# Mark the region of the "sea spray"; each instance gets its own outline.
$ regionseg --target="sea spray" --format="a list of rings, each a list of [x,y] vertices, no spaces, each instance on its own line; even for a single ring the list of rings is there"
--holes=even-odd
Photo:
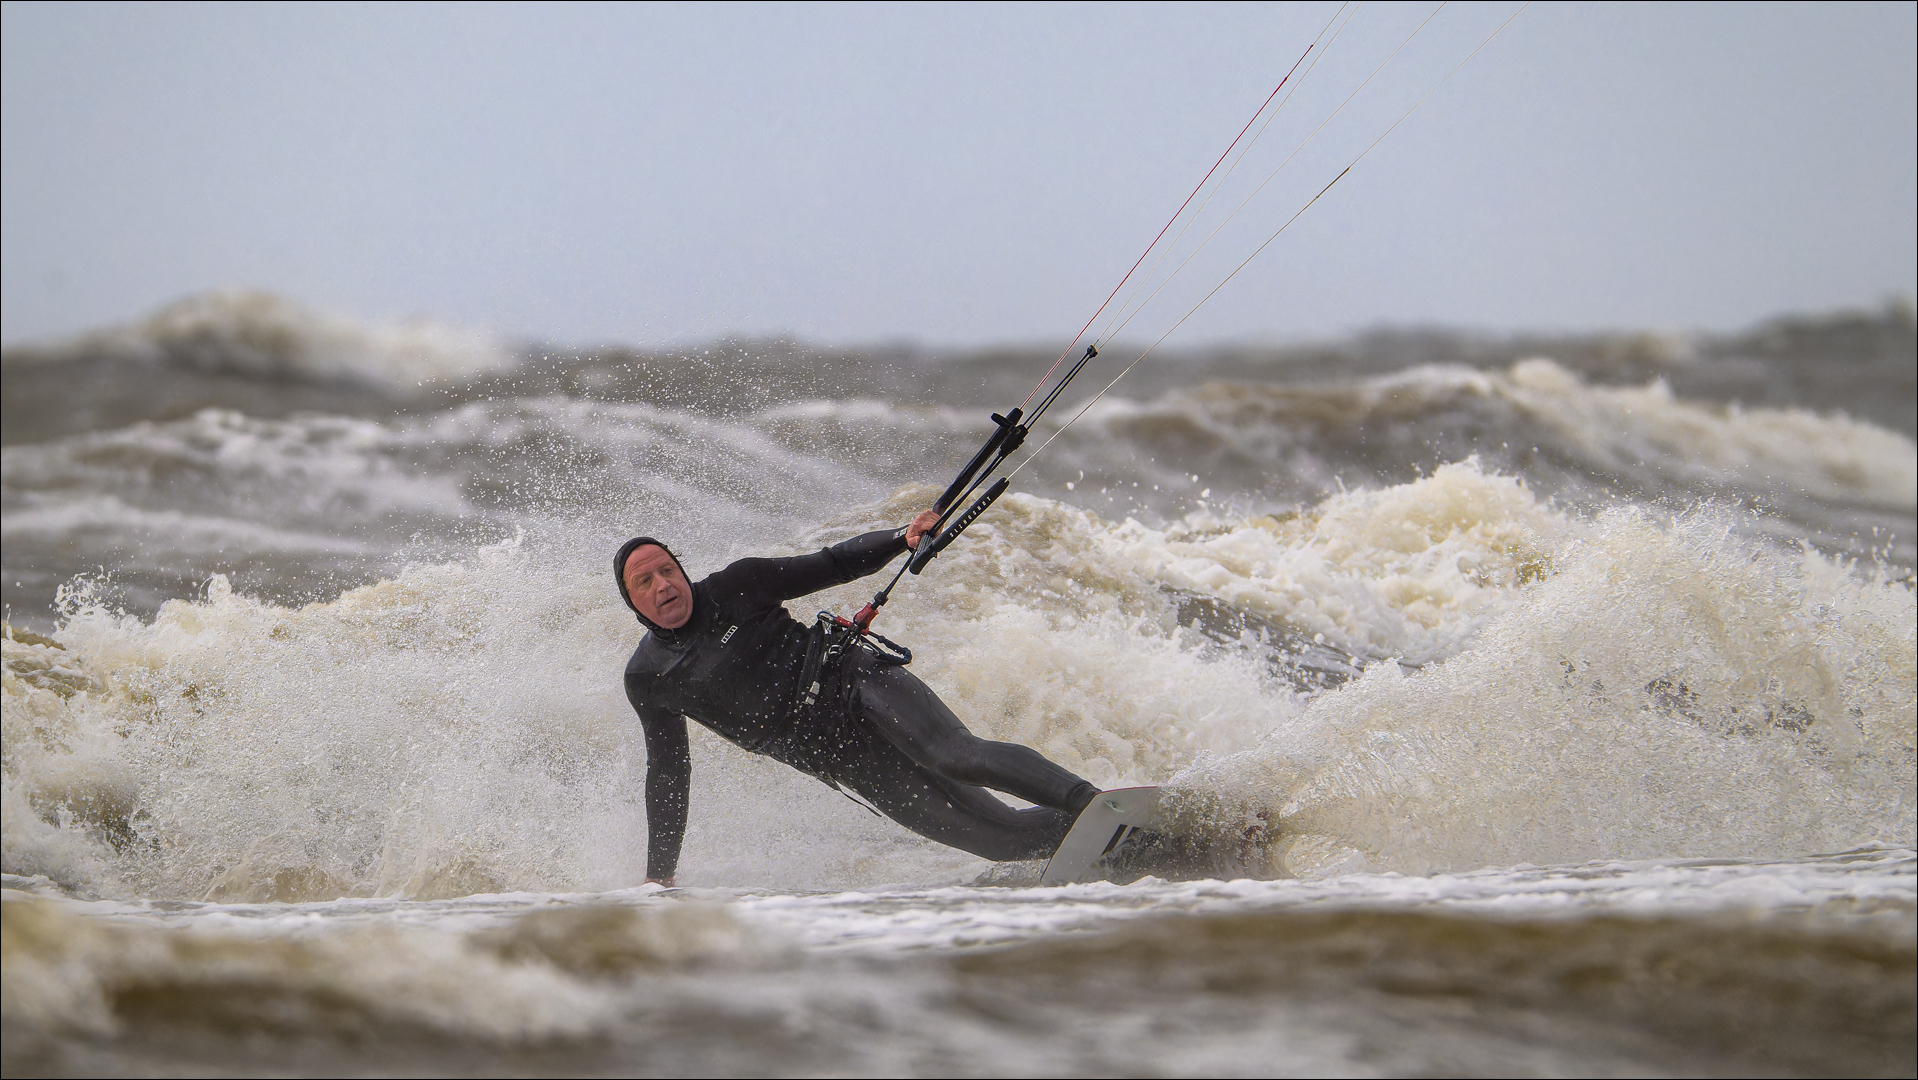
[[[1187,770],[1173,784],[1220,802],[1271,809],[1272,869],[1308,873],[1369,867],[1416,873],[1475,866],[1704,854],[1767,857],[1838,850],[1866,841],[1909,844],[1913,831],[1913,595],[1909,588],[1805,552],[1778,552],[1737,539],[1721,515],[1699,512],[1663,522],[1633,507],[1601,514],[1554,552],[1552,576],[1529,587],[1458,656],[1411,673],[1387,664],[1310,703],[1296,721],[1251,752]]]
[[[1704,509],[1672,518],[1631,507],[1586,517],[1551,507],[1513,480],[1463,462],[1408,484],[1332,497],[1293,519],[1201,515],[1158,530],[1027,495],[1009,499],[887,609],[887,630],[919,651],[916,668],[980,735],[1029,743],[1102,784],[1166,782],[1228,818],[1207,825],[1232,842],[1255,840],[1270,875],[1362,866],[1411,872],[1618,857],[1800,854],[1873,841],[1910,843],[1913,726],[1912,591],[1869,570],[1743,538],[1727,514]],[[82,890],[189,898],[294,900],[339,895],[445,896],[505,889],[561,890],[633,884],[643,867],[642,754],[617,675],[639,632],[600,571],[527,540],[489,546],[462,562],[425,564],[328,602],[289,609],[240,596],[217,578],[200,601],[172,600],[148,623],[76,592],[54,647],[7,645],[7,870],[48,874]],[[981,866],[872,817],[814,782],[705,736],[697,740],[688,880],[815,887],[964,877]],[[1329,634],[1365,673],[1326,689],[1289,678],[1288,643]],[[1180,618],[1193,595],[1238,611],[1268,632],[1225,635]],[[925,494],[915,487],[840,521],[829,533],[892,518]],[[851,610],[871,587],[861,581],[796,605]]]
[[[1913,503],[1910,310],[1775,324],[1743,337],[1472,340],[1442,333],[1373,334],[1339,345],[1153,358],[1042,454],[968,536],[895,594],[879,623],[975,732],[1030,744],[1103,784],[1169,782],[1175,829],[1197,838],[1192,880],[1006,889],[1029,877],[923,840],[807,777],[692,728],[692,810],[678,891],[644,885],[643,751],[618,673],[641,631],[612,594],[606,553],[634,532],[668,536],[696,576],[742,556],[790,554],[905,521],[1053,354],[1013,348],[957,357],[737,340],[664,350],[527,348],[423,327],[356,327],[261,297],[215,297],[61,349],[7,349],[0,485],[8,621],[0,711],[4,969],[0,1066],[9,1075],[360,1073],[747,1074],[1912,1075]],[[850,613],[873,594],[872,578],[788,606]]]

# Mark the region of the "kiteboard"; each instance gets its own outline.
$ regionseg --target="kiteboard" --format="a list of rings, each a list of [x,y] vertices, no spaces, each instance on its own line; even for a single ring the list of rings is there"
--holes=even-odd
[[[1043,886],[1105,880],[1115,861],[1128,851],[1129,847],[1154,835],[1159,822],[1159,786],[1104,790],[1081,813],[1066,837],[1047,864],[1039,882]]]

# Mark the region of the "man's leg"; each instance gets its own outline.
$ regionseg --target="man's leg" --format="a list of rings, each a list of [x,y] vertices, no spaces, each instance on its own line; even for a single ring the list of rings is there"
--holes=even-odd
[[[1040,806],[1016,811],[981,788],[953,782],[916,763],[864,723],[849,721],[835,752],[831,772],[840,784],[865,798],[887,816],[924,837],[996,861],[1017,861],[1051,857],[1077,815]]]
[[[929,687],[902,666],[863,666],[855,674],[850,710],[905,756],[938,776],[962,785],[990,788],[1075,816],[1097,795],[1097,788],[1025,746],[981,739],[973,735]]]

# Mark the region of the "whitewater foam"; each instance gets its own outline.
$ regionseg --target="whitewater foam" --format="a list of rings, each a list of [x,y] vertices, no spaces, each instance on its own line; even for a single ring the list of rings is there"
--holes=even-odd
[[[1361,356],[1219,357],[1141,371],[1060,438],[924,577],[906,577],[879,622],[974,732],[1028,744],[1103,785],[1161,783],[1193,857],[1165,874],[1267,878],[1009,889],[1032,875],[929,843],[799,773],[692,729],[692,811],[677,892],[644,885],[643,748],[618,675],[640,632],[607,581],[606,553],[636,531],[670,537],[696,576],[744,555],[792,554],[911,518],[983,433],[983,401],[1023,393],[1030,365],[1017,350],[938,363],[739,341],[675,352],[516,350],[427,328],[357,327],[264,298],[229,296],[55,350],[8,349],[3,485],[8,627],[0,652],[0,860],[5,869],[4,1071],[61,1074],[552,1074],[1766,1074],[1908,1075],[1912,1073],[1916,449],[1908,437],[1837,415],[1675,399],[1656,375],[1730,399],[1839,407],[1910,427],[1882,390],[1908,378],[1909,314],[1832,323],[1744,362],[1723,342],[1516,363],[1415,334]],[[789,606],[854,611],[880,582],[871,578]]]
[[[918,650],[917,669],[981,735],[1026,742],[1101,784],[1170,782],[1208,835],[1258,848],[1266,874],[1310,876],[1362,868],[1416,871],[1706,854],[1764,858],[1913,836],[1913,599],[1908,587],[1858,567],[1741,538],[1726,516],[1703,510],[1667,519],[1633,507],[1586,517],[1551,507],[1514,480],[1463,462],[1407,485],[1335,496],[1289,520],[1204,513],[1159,530],[1031,496],[1010,496],[887,608],[887,630]],[[574,558],[565,537],[493,545],[464,562],[423,564],[329,602],[289,608],[242,597],[217,578],[200,601],[172,600],[148,623],[76,593],[59,634],[63,687],[49,684],[49,646],[7,643],[7,867],[101,894],[291,900],[341,895],[445,896],[502,889],[608,888],[638,880],[644,831],[635,729],[616,676],[639,630],[609,596],[597,559]],[[807,779],[701,735],[685,879],[837,889],[901,880],[964,880],[982,866],[872,818]],[[1365,674],[1323,692],[1286,676],[1289,642],[1334,636]],[[842,535],[924,501],[928,489],[910,488],[825,530]],[[1246,617],[1236,638],[1181,617],[1195,595]],[[807,602],[848,611],[865,599],[867,581]]]
[[[1211,800],[1257,802],[1281,791],[1275,853],[1284,866],[1295,843],[1308,842],[1293,872],[1307,872],[1335,849],[1340,871],[1369,866],[1416,872],[1510,862],[1563,863],[1592,858],[1715,854],[1757,856],[1831,849],[1869,840],[1901,842],[1913,832],[1913,597],[1909,588],[1846,570],[1809,551],[1794,558],[1739,543],[1726,523],[1707,513],[1661,523],[1637,508],[1604,513],[1554,552],[1554,571],[1481,629],[1469,650],[1412,674],[1386,664],[1311,703],[1290,730],[1251,753],[1196,769],[1174,782]]]

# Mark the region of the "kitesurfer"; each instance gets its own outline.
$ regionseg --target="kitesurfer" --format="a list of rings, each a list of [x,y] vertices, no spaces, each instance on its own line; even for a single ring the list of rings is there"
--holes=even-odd
[[[672,885],[687,818],[690,765],[686,718],[690,717],[743,749],[771,757],[862,798],[901,825],[931,839],[998,862],[1049,857],[1099,789],[1027,747],[976,738],[932,690],[887,652],[853,642],[823,666],[818,663],[817,628],[809,629],[788,615],[781,603],[874,573],[908,549],[916,549],[941,516],[930,510],[904,528],[867,533],[810,554],[784,558],[745,558],[693,583],[665,543],[645,535],[628,541],[615,554],[614,571],[621,596],[648,630],[625,667],[624,689],[643,726],[647,750],[648,881]],[[989,794],[988,787],[1038,805],[1016,810]],[[808,696],[802,677],[819,688]],[[808,671],[809,648],[818,672]]]

